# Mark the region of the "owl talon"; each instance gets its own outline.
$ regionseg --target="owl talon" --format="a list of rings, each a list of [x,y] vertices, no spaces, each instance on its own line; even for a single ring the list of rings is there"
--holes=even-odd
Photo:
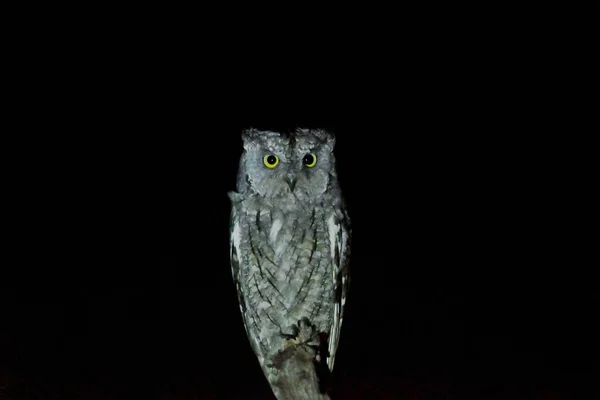
[[[297,347],[302,344],[302,342],[300,338],[296,337],[295,338],[291,338],[286,340],[283,344],[282,346],[282,350],[293,347]]]
[[[292,328],[295,333],[294,335],[285,334],[281,333],[282,337],[286,339],[283,343],[281,347],[282,351],[288,348],[296,348],[303,345],[307,345],[312,347],[317,346],[317,348],[320,342],[318,334],[316,331],[315,327],[311,324],[307,318],[303,318],[302,320],[298,321],[298,326],[294,325],[293,324]]]

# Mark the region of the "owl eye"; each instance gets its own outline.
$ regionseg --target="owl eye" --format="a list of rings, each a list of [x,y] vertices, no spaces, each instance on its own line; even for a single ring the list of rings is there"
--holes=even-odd
[[[310,168],[314,167],[316,165],[317,159],[316,155],[311,153],[312,154],[306,154],[303,159],[303,164]]]
[[[266,167],[271,168],[271,169],[276,167],[277,166],[279,162],[279,158],[275,155],[266,155],[263,157],[263,161]]]

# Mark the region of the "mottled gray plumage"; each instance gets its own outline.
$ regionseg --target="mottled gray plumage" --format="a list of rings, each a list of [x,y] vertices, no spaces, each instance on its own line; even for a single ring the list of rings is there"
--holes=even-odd
[[[251,129],[242,133],[244,150],[240,162],[237,181],[237,192],[229,192],[232,203],[231,228],[231,258],[233,277],[237,288],[242,316],[251,345],[269,382],[278,399],[315,399],[315,364],[323,363],[330,372],[333,368],[335,355],[337,349],[349,279],[348,268],[350,233],[349,221],[338,182],[333,151],[335,142],[334,136],[323,130],[299,129],[289,134]]]

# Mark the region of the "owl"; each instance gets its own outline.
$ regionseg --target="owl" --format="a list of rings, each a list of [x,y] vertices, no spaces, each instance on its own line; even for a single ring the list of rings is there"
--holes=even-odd
[[[301,129],[288,133],[247,129],[242,134],[243,148],[237,176],[237,191],[228,192],[232,207],[230,233],[230,259],[243,321],[252,348],[277,399],[303,399],[324,398],[321,376],[330,374],[333,369],[349,283],[350,223],[337,176],[334,154],[335,137],[332,133],[319,129]]]

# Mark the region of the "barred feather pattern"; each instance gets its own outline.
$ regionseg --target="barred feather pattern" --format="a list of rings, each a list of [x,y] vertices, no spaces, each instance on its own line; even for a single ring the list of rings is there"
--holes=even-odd
[[[350,222],[338,184],[333,153],[334,137],[325,131],[299,130],[291,135],[250,130],[244,133],[244,152],[241,157],[236,192],[229,193],[232,205],[230,241],[230,254],[232,271],[244,324],[250,343],[273,390],[278,399],[306,398],[306,394],[314,390],[314,381],[297,384],[305,376],[316,374],[311,359],[326,363],[328,370],[332,371],[338,346],[349,282]],[[302,356],[296,357],[297,363],[291,364],[281,358],[290,347],[302,346]],[[320,398],[319,394],[309,398]],[[268,156],[272,161],[267,165]]]
[[[280,348],[284,339],[295,334],[294,327],[305,316],[315,326],[317,331],[327,333],[329,346],[328,365],[332,371],[342,321],[346,295],[348,234],[344,212],[322,202],[303,212],[288,213],[257,198],[250,198],[237,203],[232,212],[231,257],[234,280],[236,284],[244,323],[253,348],[262,364]]]

